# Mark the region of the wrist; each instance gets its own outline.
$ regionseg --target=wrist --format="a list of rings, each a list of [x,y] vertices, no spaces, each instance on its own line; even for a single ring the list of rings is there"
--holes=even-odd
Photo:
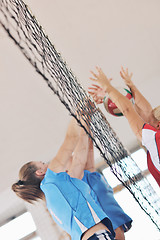
[[[107,93],[105,94],[109,94],[114,88],[111,84],[107,84],[109,85],[105,86],[104,91]]]
[[[108,88],[105,88],[106,95],[104,96],[103,101],[104,106],[105,106],[107,98],[109,97],[110,91],[111,93],[113,89],[114,89],[112,85],[111,84],[106,87]]]
[[[133,82],[131,82],[128,84],[127,85],[129,88],[134,90],[136,87]]]

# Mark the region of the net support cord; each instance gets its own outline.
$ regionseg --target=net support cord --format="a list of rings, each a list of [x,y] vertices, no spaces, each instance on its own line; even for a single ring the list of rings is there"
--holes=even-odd
[[[99,150],[101,155],[110,167],[111,170],[121,183],[127,188],[139,205],[149,217],[160,231],[160,199],[146,178],[141,174],[141,170],[139,168],[118,138],[103,114],[91,99],[90,99],[85,91],[79,83],[71,70],[67,65],[55,48],[25,3],[21,0],[1,0],[0,7],[0,24],[31,64],[42,77],[53,92],[65,106],[69,112],[71,116],[75,117],[77,121],[85,130],[93,140],[94,144]],[[90,131],[89,133],[79,118],[81,114],[86,124],[90,126]]]

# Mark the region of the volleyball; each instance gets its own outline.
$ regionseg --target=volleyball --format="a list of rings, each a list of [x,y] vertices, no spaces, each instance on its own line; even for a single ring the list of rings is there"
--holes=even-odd
[[[123,115],[114,102],[112,102],[112,101],[109,97],[105,97],[104,100],[104,106],[107,112],[114,116],[118,117],[123,116]],[[121,89],[120,90],[118,89],[121,93],[133,103],[134,101],[133,102],[133,97],[131,91],[125,88]]]

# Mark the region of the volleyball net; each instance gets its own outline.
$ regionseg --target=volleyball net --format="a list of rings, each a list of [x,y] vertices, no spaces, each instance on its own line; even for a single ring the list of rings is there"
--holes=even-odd
[[[146,178],[142,174],[140,169],[125,148],[110,125],[101,111],[78,82],[76,77],[68,66],[66,62],[62,59],[61,55],[55,48],[42,28],[25,3],[21,0],[1,0],[0,5],[0,24],[27,59],[53,92],[65,106],[69,112],[85,130],[92,139],[96,148],[99,150],[102,157],[109,166],[113,173],[124,186],[128,189],[140,206],[149,217],[160,231],[160,199]],[[89,132],[81,120],[82,118],[88,127],[89,125],[90,130]]]

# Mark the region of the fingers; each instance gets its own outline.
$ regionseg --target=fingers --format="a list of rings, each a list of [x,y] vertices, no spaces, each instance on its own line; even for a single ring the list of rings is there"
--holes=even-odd
[[[91,90],[88,90],[88,93],[92,93],[90,94],[97,92],[96,90],[92,88],[87,88]]]
[[[89,79],[93,81],[99,81],[97,79],[90,77]]]
[[[98,91],[100,89],[102,89],[97,85],[92,84],[90,88],[89,86],[88,89]]]
[[[110,82],[112,79],[113,78],[108,79],[106,75],[105,75],[100,67],[96,66],[97,73],[95,73],[92,71],[91,70],[91,74],[94,76],[90,78],[92,81],[96,81],[101,87],[99,89],[96,85],[94,90],[92,89],[93,91],[98,90],[96,91],[100,93],[101,94],[105,94],[102,92],[106,92],[106,89],[111,85]],[[94,87],[93,85],[92,87]]]
[[[125,71],[123,67],[121,65],[121,69],[120,74],[123,79],[125,78]]]
[[[124,75],[122,71],[120,71],[120,75],[124,80]]]
[[[90,71],[92,75],[96,78],[97,78],[97,75],[92,71]]]
[[[126,73],[128,76],[128,68],[126,68]]]
[[[88,93],[93,97],[94,101],[96,97],[97,99],[97,93],[95,92],[88,91]]]
[[[127,67],[124,71],[124,69],[121,65],[121,68],[120,75],[123,79],[128,80],[130,79],[130,81],[133,75],[133,73],[128,74],[130,73],[128,73],[128,69]]]
[[[92,84],[92,86],[98,89],[100,88],[100,86],[95,84]]]
[[[102,69],[100,67],[96,66],[96,70],[100,73],[103,73]]]
[[[100,74],[104,74],[101,68],[97,66],[95,67],[98,73],[99,74],[97,74],[92,71],[90,71],[91,73],[96,79],[90,78],[90,79],[95,81],[98,77]]]
[[[94,76],[94,78],[92,77],[88,78],[93,81],[98,81],[98,78],[100,74],[100,71],[103,71],[98,67],[96,67],[96,68],[98,72],[98,74],[97,74],[92,71],[89,72]]]
[[[130,75],[130,80],[132,78],[133,74],[132,72]]]
[[[89,91],[88,92],[89,94],[93,96],[97,93]]]

